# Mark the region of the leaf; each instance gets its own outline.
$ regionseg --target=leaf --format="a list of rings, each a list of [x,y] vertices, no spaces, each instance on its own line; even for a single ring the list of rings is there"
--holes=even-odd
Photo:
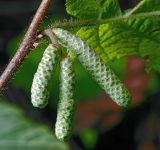
[[[67,12],[70,14],[79,18],[83,18],[84,15],[86,19],[89,18],[95,18],[95,16],[98,17],[97,13],[98,9],[98,5],[96,1],[92,0],[87,0],[89,1],[83,0],[67,0],[66,2]]]
[[[67,0],[66,3],[66,8],[68,13],[78,18],[85,19],[96,19],[94,18],[102,19],[114,16],[117,16],[121,14],[121,11],[117,0]]]
[[[100,43],[99,32],[99,27],[97,26],[95,27],[86,27],[82,28],[78,31],[77,35],[91,45],[102,58],[106,58],[104,59],[107,60],[109,59]],[[94,12],[90,12],[93,16],[95,16],[94,18],[103,19],[110,17],[117,16],[121,15],[121,10],[120,8],[117,0],[105,0],[107,1],[103,1],[103,5],[100,6],[104,9],[101,9],[101,15],[97,7],[97,11],[96,14],[100,14],[96,16],[92,13]],[[84,0],[84,3],[85,7],[80,7],[79,10],[76,6],[74,7],[73,8],[74,4],[75,3],[71,3],[71,0],[68,0],[66,4],[67,9],[68,13],[69,13],[73,15],[75,14],[73,12],[78,10],[80,12],[78,13],[85,12],[85,9],[88,13],[89,11],[87,8],[87,5],[90,5],[89,1]],[[85,19],[86,14],[84,14],[82,13],[82,17],[80,18],[84,18]],[[77,2],[81,3],[81,1],[80,0]],[[91,1],[95,2],[94,0]],[[75,15],[78,16],[79,14]],[[102,0],[101,3],[102,5]],[[81,14],[79,15],[81,16]],[[71,11],[68,11],[69,10]]]
[[[100,30],[98,26],[95,27],[88,27],[82,28],[78,31],[77,35],[91,45],[102,58],[104,58],[103,60],[106,62],[105,60],[110,60],[105,52],[104,48],[101,46],[99,34]],[[99,18],[98,16],[94,16],[96,17],[94,18],[103,19],[110,17],[117,16],[121,15],[121,10],[120,8],[117,0],[105,0],[107,1],[103,1],[103,5],[100,6],[103,8],[105,8],[106,9],[102,9],[101,15],[99,11],[96,12],[96,14],[99,14]],[[74,5],[75,4],[70,2],[72,1],[68,0],[66,4],[67,8],[67,10],[69,9],[71,10],[67,12],[71,13],[70,14],[74,15],[73,10],[75,11],[77,10],[81,12],[79,13],[84,12],[85,12],[85,9],[88,13],[90,11],[84,7],[77,9],[77,6],[73,7]],[[90,5],[89,1],[86,1],[84,0],[85,4],[84,4],[87,8],[87,5]],[[83,13],[82,13],[82,17],[85,18],[85,14],[84,16]],[[80,3],[81,3],[81,1],[77,1]],[[91,14],[94,12],[90,12]],[[96,1],[91,0],[94,2]],[[72,8],[74,9],[70,9],[70,8]],[[78,15],[79,14],[75,15],[78,16]],[[102,4],[102,0],[101,3]]]
[[[42,125],[36,123],[26,118],[23,112],[18,108],[7,103],[1,101],[0,104],[0,111],[1,109],[0,118],[0,129],[1,127],[0,136],[0,149],[3,150],[23,150],[36,150],[34,149],[41,150],[45,149],[48,150],[54,150],[52,149],[61,150],[67,150],[69,149],[67,144],[59,142],[54,136],[52,132],[46,127]]]
[[[128,19],[126,22],[122,17],[121,21],[108,23],[94,27],[81,28],[77,33],[78,36],[87,42],[90,46],[94,48],[97,53],[98,53],[105,63],[107,63],[112,60],[122,57],[130,55],[136,55],[140,56],[145,59],[148,64],[148,69],[160,70],[160,60],[159,62],[160,55],[159,50],[160,52],[160,31],[159,26],[160,20],[159,18],[151,17],[152,18],[143,17],[137,18],[139,17],[132,19]],[[146,12],[151,12],[155,11],[160,10],[160,1],[156,0],[147,0],[143,1],[137,6],[131,10],[126,14],[124,15],[129,15],[129,14],[141,12],[141,13]],[[153,5],[153,10],[152,8]]]

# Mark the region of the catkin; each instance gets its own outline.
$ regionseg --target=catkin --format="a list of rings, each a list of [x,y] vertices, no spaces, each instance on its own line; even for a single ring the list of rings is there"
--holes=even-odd
[[[72,134],[75,109],[75,100],[73,99],[74,85],[74,78],[75,78],[72,61],[68,56],[61,61],[61,65],[60,82],[61,82],[60,87],[60,99],[58,107],[56,124],[55,125],[55,134],[58,140],[59,139],[61,141],[65,141],[69,139],[71,135]]]
[[[51,43],[45,50],[42,58],[40,63],[39,64],[37,71],[34,76],[33,83],[32,81],[31,94],[31,101],[34,107],[44,108],[48,103],[49,94],[48,89],[49,82],[51,78],[52,72],[55,67],[56,62],[57,58],[57,48],[55,48]]]
[[[114,101],[119,105],[122,106],[126,106],[130,103],[131,99],[131,96],[129,92],[125,87],[124,85],[109,67],[105,64],[103,62],[97,54],[93,49],[89,47],[89,45],[76,36],[72,34],[68,31],[58,28],[54,28],[52,31],[55,33],[58,38],[60,43],[65,47],[69,49],[74,55],[76,55],[79,60],[84,67],[92,76],[98,83],[102,89],[106,90],[105,91],[112,99]]]

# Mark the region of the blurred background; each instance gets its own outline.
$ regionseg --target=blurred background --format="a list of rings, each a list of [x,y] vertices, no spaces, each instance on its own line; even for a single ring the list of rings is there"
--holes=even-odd
[[[160,149],[160,100],[160,82],[159,73],[155,72],[147,73],[145,69],[145,64],[143,60],[137,57],[132,56],[114,61],[109,64],[116,73],[124,82],[132,94],[133,98],[130,108],[124,109],[119,107],[114,103],[111,100],[90,77],[86,71],[81,66],[78,62],[75,63],[76,77],[76,85],[75,96],[78,105],[75,120],[75,127],[73,136],[70,142],[64,144],[59,142],[52,136],[54,133],[54,126],[56,118],[56,111],[59,92],[58,88],[59,82],[59,78],[58,67],[57,69],[50,86],[51,96],[49,100],[49,104],[46,109],[40,110],[35,108],[31,105],[30,98],[30,90],[34,73],[41,58],[44,48],[43,46],[39,49],[33,50],[26,59],[14,78],[9,84],[6,89],[0,97],[1,100],[0,105],[0,149],[5,150],[13,149],[15,150],[19,150],[22,145],[25,147],[31,144],[30,150],[36,150],[34,143],[42,144],[45,149],[48,145],[57,146],[56,150],[70,149],[75,150],[102,150],[106,149],[113,150],[121,149],[126,150],[156,150]],[[4,70],[10,59],[13,55],[24,34],[27,27],[41,0],[0,0],[0,73]],[[51,6],[45,19],[45,23],[42,23],[42,27],[46,25],[56,21],[70,18],[65,11],[65,0],[54,0],[54,5]],[[134,0],[119,0],[122,10],[134,7],[138,1]]]

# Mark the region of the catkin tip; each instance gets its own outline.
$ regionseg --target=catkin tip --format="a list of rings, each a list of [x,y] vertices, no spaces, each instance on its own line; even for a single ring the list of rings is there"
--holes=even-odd
[[[131,104],[132,96],[131,95],[127,95],[129,96],[121,101],[123,102],[118,102],[120,103],[117,102],[118,105],[123,107],[127,107]]]
[[[45,108],[48,104],[48,101],[46,100],[42,102],[44,103],[37,103],[37,100],[33,101],[32,99],[32,104],[33,106],[41,109]]]

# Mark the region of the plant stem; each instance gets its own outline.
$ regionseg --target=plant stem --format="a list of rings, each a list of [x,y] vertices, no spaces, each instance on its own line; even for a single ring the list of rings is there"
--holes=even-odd
[[[50,38],[50,40],[54,46],[55,47],[59,49],[60,47],[60,43],[59,45],[58,40],[56,36],[53,31],[49,28],[50,29],[45,29],[44,32],[44,34]]]
[[[30,48],[33,47],[33,44],[36,38],[36,33],[37,29],[39,26],[44,17],[47,10],[50,4],[51,0],[42,0],[42,1],[31,23],[28,29],[28,30],[25,35],[23,40],[18,49],[16,53],[12,59],[3,73],[0,78],[0,90],[3,90],[5,87],[7,83],[13,76],[17,70],[18,69],[25,58],[30,51]]]
[[[52,25],[51,24],[51,28],[62,28],[66,29],[77,28],[88,26],[93,26],[100,25],[108,23],[120,22],[131,19],[139,18],[143,18],[156,17],[156,16],[159,17],[160,15],[160,11],[152,11],[154,12],[149,12],[136,14],[130,15],[125,15],[118,17],[111,18],[107,19],[95,20],[79,20],[75,21],[61,22],[56,23]]]

